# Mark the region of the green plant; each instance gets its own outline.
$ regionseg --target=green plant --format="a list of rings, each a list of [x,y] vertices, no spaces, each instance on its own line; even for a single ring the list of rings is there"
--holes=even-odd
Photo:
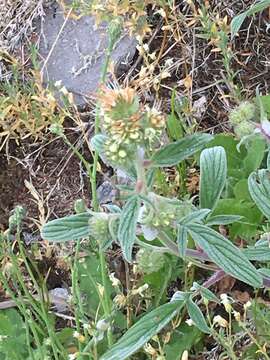
[[[230,45],[230,36],[229,38],[230,28],[228,22],[227,15],[222,19],[218,14],[214,17],[209,11],[209,6],[201,6],[198,12],[198,18],[200,22],[201,26],[201,33],[197,36],[205,39],[209,41],[209,45],[213,46],[212,52],[221,53],[223,66],[225,70],[225,76],[223,76],[225,82],[234,100],[239,101],[241,97],[240,94],[240,90],[235,82],[236,73],[232,67],[232,61],[234,57],[233,51]]]
[[[96,135],[92,140],[92,146],[106,162],[126,173],[132,183],[127,187],[118,187],[126,194],[122,199],[123,205],[122,209],[108,206],[109,212],[105,213],[89,210],[81,214],[51,221],[42,228],[42,237],[49,241],[79,240],[88,236],[98,243],[98,247],[104,250],[114,242],[118,243],[127,262],[133,262],[133,248],[135,244],[152,252],[172,254],[203,268],[214,271],[214,275],[200,288],[176,296],[177,300],[156,308],[143,317],[130,328],[125,335],[102,356],[104,360],[113,359],[117,356],[125,359],[140,348],[165,326],[185,306],[196,326],[203,332],[211,332],[200,309],[194,301],[204,288],[208,287],[228,274],[256,288],[268,285],[268,278],[249,261],[256,259],[256,252],[262,244],[244,249],[240,249],[229,240],[214,229],[218,225],[227,225],[241,222],[242,217],[233,213],[215,214],[215,210],[219,205],[227,183],[228,166],[226,152],[222,146],[214,146],[204,149],[200,156],[200,195],[199,202],[196,207],[190,200],[168,199],[152,192],[153,175],[157,169],[175,165],[193,155],[212,142],[214,138],[207,134],[196,134],[187,136],[167,145],[157,145],[164,123],[164,118],[158,110],[142,106],[135,92],[129,88],[119,88],[109,89],[104,87],[100,96],[100,114],[103,133]],[[255,167],[249,171],[249,190],[251,197],[265,216],[270,217],[267,207],[269,183],[266,170],[260,170],[258,183],[256,180]],[[114,311],[112,306],[111,313],[105,312],[105,321],[109,324],[104,331],[111,327]],[[139,255],[140,267],[143,268],[143,258]],[[245,164],[250,170],[248,158],[249,152]],[[206,264],[209,260],[214,264]]]

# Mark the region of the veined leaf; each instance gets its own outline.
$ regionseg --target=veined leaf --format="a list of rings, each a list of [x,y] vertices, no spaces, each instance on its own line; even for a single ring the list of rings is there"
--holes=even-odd
[[[182,308],[186,302],[183,300],[176,300],[176,301],[162,305],[143,317],[128,330],[112,348],[103,355],[100,360],[114,360],[118,359],[124,360],[126,359],[138,350],[155,335],[161,331],[174,317]]]
[[[201,210],[196,210],[182,218],[181,218],[179,223],[182,225],[186,225],[187,224],[196,222],[200,222],[209,214],[211,210],[209,209],[199,209]]]
[[[189,316],[194,323],[199,329],[200,330],[205,333],[210,333],[210,330],[200,309],[197,304],[196,304],[190,299],[189,298],[186,304]]]
[[[186,249],[187,249],[188,235],[187,229],[184,226],[178,225],[177,230],[177,242],[180,256],[183,258],[185,257]]]
[[[258,270],[261,275],[262,273],[262,276],[267,277],[269,278],[270,276],[270,269],[266,268],[259,268]]]
[[[270,261],[270,248],[268,244],[261,244],[263,245],[254,246],[250,246],[242,250],[246,257],[251,260],[255,261],[259,261],[263,262]]]
[[[255,172],[251,173],[248,179],[248,185],[250,194],[253,200],[262,213],[269,219],[270,219],[270,173],[268,170],[262,169],[257,172]]]
[[[253,4],[249,9],[235,17],[233,19],[231,23],[231,35],[233,38],[240,29],[243,23],[246,18],[247,17],[263,10],[270,6],[270,0],[262,0]]]
[[[122,251],[124,256],[127,261],[132,261],[132,250],[136,237],[136,226],[138,218],[139,211],[140,205],[140,200],[139,196],[135,195],[128,200],[123,208],[121,213],[118,231],[118,237]]]
[[[208,134],[197,134],[191,135],[172,143],[165,146],[156,152],[152,158],[152,165],[156,167],[160,167],[173,166],[186,159],[200,150],[209,142],[214,138]]]
[[[214,262],[223,270],[228,274],[234,277],[255,287],[259,287],[262,286],[262,277],[244,254],[233,244],[226,238],[212,229],[200,224],[189,224],[187,228],[190,234],[194,240],[205,252],[213,262]]]
[[[199,290],[201,294],[201,296],[209,301],[214,301],[212,302],[220,303],[220,301],[218,297],[211,291],[209,289],[202,286],[195,282],[194,281],[192,288],[192,289]]]
[[[208,226],[219,225],[226,225],[231,224],[240,220],[244,218],[243,217],[239,215],[217,215],[215,216],[211,216],[206,222]]]
[[[216,204],[219,199],[225,185],[227,173],[227,165],[226,154],[224,148],[219,146],[217,146],[212,148],[206,149],[202,151],[200,159],[200,204],[201,208],[215,209],[214,208]]]
[[[44,240],[58,242],[62,242],[72,240],[77,240],[86,237],[90,235],[89,221],[91,214],[87,212],[86,213],[82,213],[65,217],[63,218],[53,220],[44,225],[41,231],[41,236]]]

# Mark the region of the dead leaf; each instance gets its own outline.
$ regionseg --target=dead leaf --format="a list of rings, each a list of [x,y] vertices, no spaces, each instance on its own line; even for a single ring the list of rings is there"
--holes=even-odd
[[[233,298],[241,303],[245,303],[249,301],[250,299],[250,294],[246,291],[242,292],[244,291],[235,290],[234,292],[233,290],[232,296]]]

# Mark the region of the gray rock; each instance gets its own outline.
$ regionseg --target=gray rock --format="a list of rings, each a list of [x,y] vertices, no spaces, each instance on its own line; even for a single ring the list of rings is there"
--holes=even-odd
[[[91,96],[97,89],[100,79],[102,67],[105,59],[105,55],[108,42],[107,25],[103,23],[96,29],[94,17],[88,16],[84,16],[77,20],[73,19],[68,19],[63,30],[60,35],[58,40],[54,46],[55,41],[64,22],[63,10],[56,4],[45,10],[45,15],[40,26],[41,38],[39,52],[44,62],[52,47],[54,48],[48,60],[44,69],[43,76],[45,83],[49,82],[54,83],[61,80],[63,85],[74,94],[74,98],[77,105],[84,105],[86,101],[84,96]],[[127,62],[133,57],[136,49],[136,40],[124,34],[118,41],[112,54],[112,58],[115,64]]]
[[[62,313],[68,310],[68,305],[69,293],[67,289],[63,288],[55,288],[49,291],[50,301],[53,303],[56,310],[57,311],[61,313]]]
[[[100,204],[104,204],[113,202],[116,196],[117,191],[115,187],[113,186],[111,182],[107,181],[104,181],[97,189],[97,197]]]

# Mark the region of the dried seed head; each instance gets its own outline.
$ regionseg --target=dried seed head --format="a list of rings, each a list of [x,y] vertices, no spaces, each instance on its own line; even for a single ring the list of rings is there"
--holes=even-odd
[[[213,323],[219,325],[220,327],[224,327],[224,328],[228,327],[228,321],[219,315],[215,316],[213,319]]]
[[[114,297],[113,302],[118,306],[116,307],[122,308],[126,306],[127,300],[126,296],[125,295],[121,293],[122,294],[118,294]]]

